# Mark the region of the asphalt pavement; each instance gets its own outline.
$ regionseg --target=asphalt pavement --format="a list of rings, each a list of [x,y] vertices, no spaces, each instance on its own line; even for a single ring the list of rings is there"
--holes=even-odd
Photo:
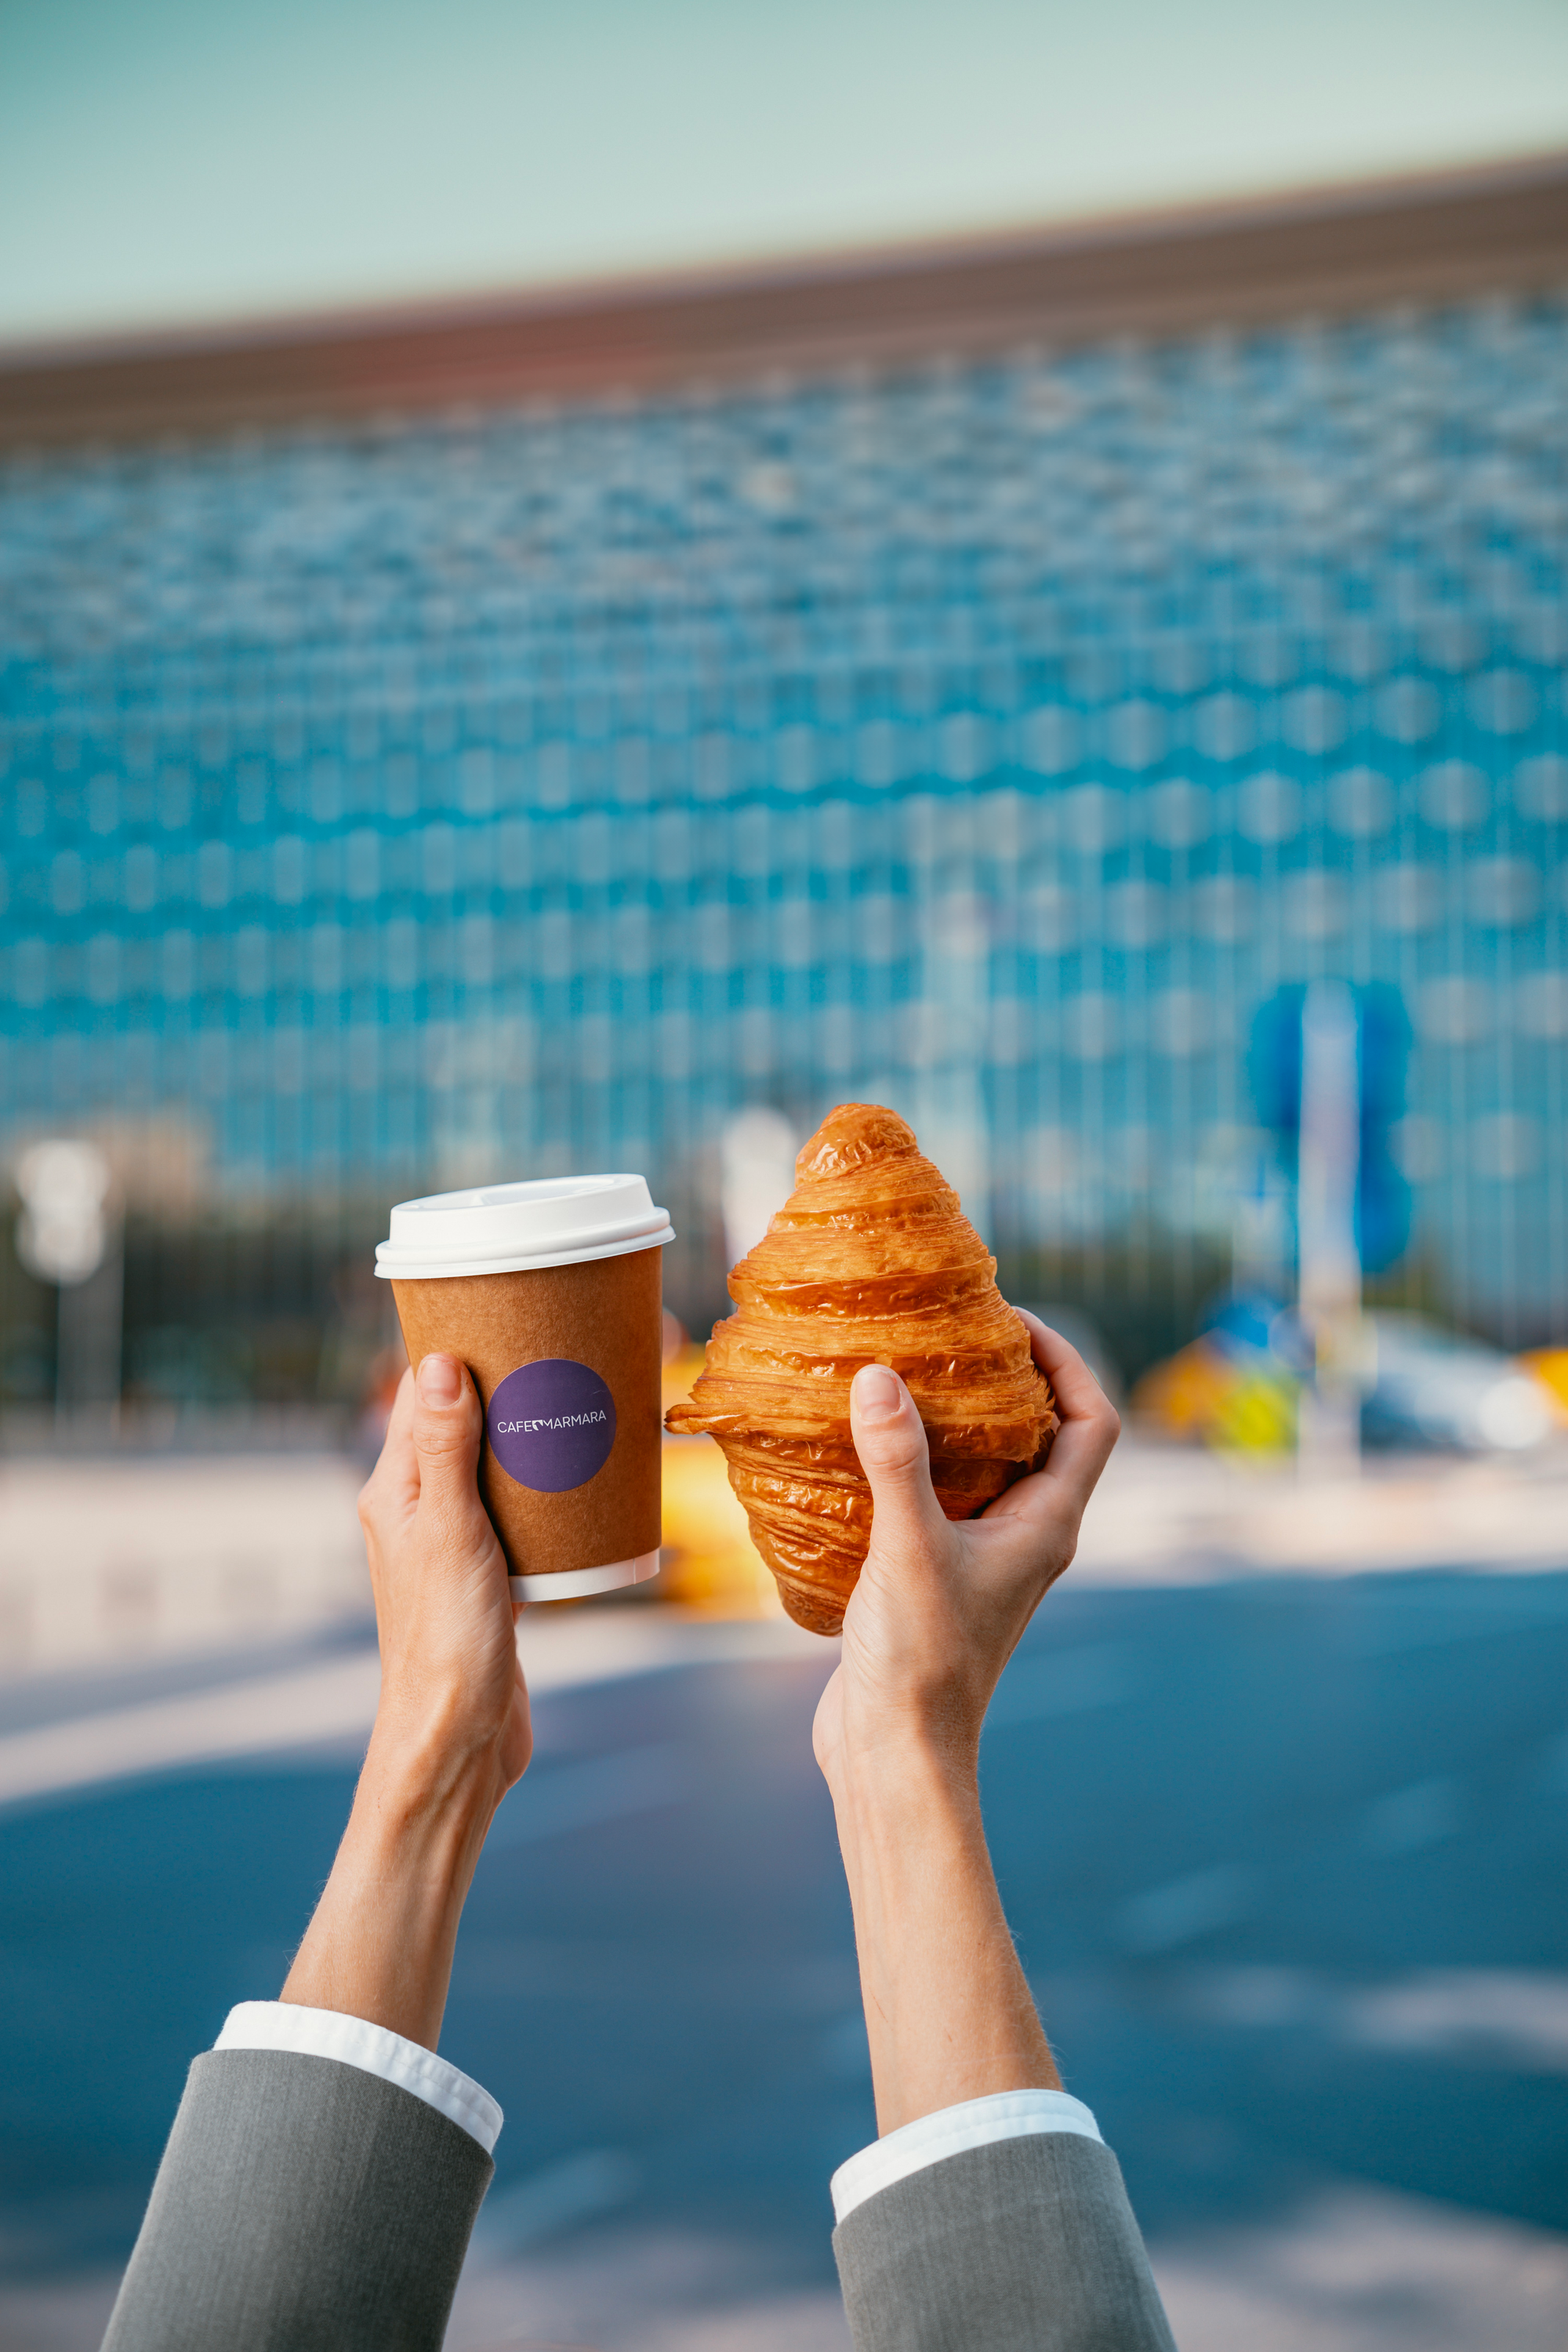
[[[1568,2341],[1568,1572],[1443,1571],[1055,1592],[1005,1677],[984,1740],[985,1813],[1008,1913],[1064,2072],[1116,2151],[1193,2346],[1534,2345]],[[442,2050],[498,2095],[507,2116],[453,2343],[829,2347],[845,2341],[834,2298],[827,2176],[875,2131],[847,1904],[808,1727],[833,1649],[750,1656],[740,1653],[546,1689],[537,1701],[538,1759],[499,1817],[467,1908]],[[0,1815],[0,2339],[16,2347],[94,2344],[190,2061],[237,2000],[274,1997],[330,1863],[353,1787],[353,1743],[335,1739],[16,1798]],[[1364,2243],[1355,2289],[1328,2315],[1320,2262],[1306,2316],[1227,2320],[1193,2278],[1236,2282],[1315,2242]],[[1477,2284],[1489,2262],[1528,2305],[1505,2334]],[[1436,2246],[1459,2284],[1436,2305]],[[594,1613],[579,1612],[575,1639],[592,1664]]]

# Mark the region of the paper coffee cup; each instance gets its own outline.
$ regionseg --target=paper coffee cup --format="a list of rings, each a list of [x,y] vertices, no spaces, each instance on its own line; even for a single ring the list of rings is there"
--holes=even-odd
[[[392,1208],[389,1238],[376,1247],[376,1275],[391,1282],[411,1364],[436,1350],[454,1353],[471,1371],[486,1413],[479,1489],[509,1562],[512,1596],[521,1601],[575,1598],[642,1580],[658,1573],[660,1535],[661,1248],[675,1237],[666,1211],[654,1204],[642,1176],[598,1174],[512,1183],[413,1200]]]

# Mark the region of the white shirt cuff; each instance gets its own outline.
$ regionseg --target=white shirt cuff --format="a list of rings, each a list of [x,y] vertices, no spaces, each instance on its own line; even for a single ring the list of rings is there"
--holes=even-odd
[[[500,2105],[482,2087],[440,2056],[384,2027],[342,2013],[282,2002],[249,2001],[233,2007],[214,2046],[216,2050],[268,2050],[326,2057],[376,2075],[413,2094],[461,2127],[490,2154],[504,2121]]]
[[[1028,2089],[993,2095],[934,2112],[885,2136],[847,2160],[831,2178],[836,2223],[841,2223],[858,2205],[900,2180],[951,2156],[1002,2139],[1044,2133],[1068,2133],[1098,2140],[1101,2137],[1092,2113],[1081,2102],[1062,2091]]]

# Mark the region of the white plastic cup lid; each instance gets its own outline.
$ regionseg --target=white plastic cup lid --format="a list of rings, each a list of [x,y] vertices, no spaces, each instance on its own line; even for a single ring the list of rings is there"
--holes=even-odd
[[[380,1278],[411,1280],[493,1274],[587,1262],[667,1244],[675,1238],[667,1210],[652,1202],[647,1181],[640,1174],[584,1174],[510,1183],[429,1196],[396,1204],[391,1211],[389,1238],[377,1245],[375,1272]]]

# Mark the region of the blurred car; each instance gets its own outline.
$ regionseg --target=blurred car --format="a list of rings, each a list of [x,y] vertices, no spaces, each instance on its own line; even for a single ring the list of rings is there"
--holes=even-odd
[[[1453,1333],[1416,1313],[1382,1312],[1373,1318],[1375,1339],[1375,1374],[1362,1406],[1362,1442],[1368,1447],[1444,1447],[1471,1452],[1525,1451],[1546,1440],[1557,1421],[1549,1394],[1531,1368],[1475,1339]]]
[[[1477,1453],[1526,1451],[1546,1440],[1566,1417],[1556,1389],[1568,1398],[1568,1350],[1518,1359],[1413,1312],[1384,1311],[1370,1316],[1369,1382],[1361,1405],[1362,1444],[1374,1450],[1441,1448]],[[1132,1392],[1132,1411],[1161,1433],[1236,1453],[1266,1454],[1294,1446],[1300,1390],[1310,1375],[1311,1348],[1296,1313],[1262,1297],[1237,1297],[1220,1303],[1199,1337],[1142,1377]]]

